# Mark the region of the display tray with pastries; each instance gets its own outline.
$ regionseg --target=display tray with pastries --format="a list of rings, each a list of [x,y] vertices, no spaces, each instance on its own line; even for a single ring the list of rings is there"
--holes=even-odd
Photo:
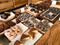
[[[4,35],[8,38],[9,41],[13,41],[16,37],[17,36],[22,34],[22,30],[17,26],[15,26],[11,27],[11,28],[4,31]]]
[[[41,36],[41,34],[43,34],[45,31],[42,30],[41,28],[43,28],[43,26],[41,28],[40,27],[39,28],[37,27],[38,25],[42,20],[40,20],[36,18],[34,16],[29,14],[29,13],[24,13],[21,15],[18,16],[17,18],[16,18],[14,23],[12,23],[13,21],[11,20],[12,22],[8,21],[5,22],[6,24],[10,26],[11,25],[12,26],[5,30],[4,31],[3,33],[9,42],[10,41],[11,43],[9,43],[11,45],[11,43],[13,44],[13,42],[15,42],[17,40],[21,39],[23,41],[23,44],[26,44],[30,42],[31,42],[31,44],[34,44],[39,39],[39,36]],[[52,26],[48,24],[49,26],[46,25],[46,26],[44,26],[45,27],[47,26],[48,27]],[[47,21],[46,22],[43,22],[47,24],[47,23],[46,23]],[[49,28],[46,28],[46,30]],[[17,22],[16,24],[15,22]],[[42,25],[44,25],[43,23]],[[18,33],[19,31],[20,33]],[[29,33],[28,35],[27,33]],[[21,38],[21,36],[23,37]],[[26,41],[27,39],[28,41]],[[32,28],[32,29],[29,28]],[[31,30],[29,31],[29,30]],[[42,33],[40,34],[40,33]],[[9,37],[9,36],[11,36]],[[13,19],[14,20],[14,19]],[[37,32],[38,32],[38,33]],[[37,33],[37,34],[36,33]],[[35,34],[36,34],[36,35]],[[35,37],[36,36],[36,37]],[[27,37],[27,38],[26,38]],[[29,40],[28,40],[29,39]],[[25,41],[25,42],[24,42]],[[31,42],[32,41],[32,42]]]
[[[25,10],[27,11],[25,12],[27,12],[36,17],[37,16],[41,13],[47,9],[43,9],[39,4],[35,4],[31,3],[27,6],[29,8]]]
[[[0,33],[3,32],[5,32],[3,31],[15,25],[15,23],[11,21],[6,22],[2,21],[0,21]]]
[[[32,15],[29,14],[29,13],[25,13],[21,15],[16,18],[16,22],[19,23],[20,22],[29,28],[34,27],[38,29],[43,33],[46,31],[48,31],[46,30],[54,24],[50,22],[49,21],[44,19],[42,20],[40,20],[36,18]]]
[[[48,0],[44,1],[40,3],[41,2],[33,3],[29,3],[28,5],[25,3],[27,5],[16,9],[15,9],[8,11],[6,11],[0,14],[0,44],[5,45],[34,45],[39,39],[39,38],[43,37],[46,33],[47,32],[48,32],[51,27],[54,28],[51,26],[53,26],[55,22],[54,22],[56,19],[57,21],[60,16],[60,9],[49,5],[51,5],[51,0],[47,1]],[[12,0],[14,1],[13,5],[14,3],[14,8],[19,7],[21,3],[25,2],[26,1],[28,0],[21,0],[21,2],[18,0]],[[2,1],[4,0],[0,0]]]
[[[4,21],[8,21],[14,19],[15,18],[15,14],[11,11],[7,11],[0,14],[0,20]]]
[[[54,22],[59,18],[60,14],[60,9],[54,7],[50,7],[49,9],[44,12],[40,15],[38,16],[41,18],[47,19],[52,22]]]
[[[14,44],[17,45],[17,44],[20,45],[21,43],[22,45],[27,45],[28,43],[29,45],[33,45],[39,39],[39,37],[41,37],[42,36],[42,34],[40,34],[37,29],[33,28],[27,30],[29,30],[23,33],[22,37],[21,38],[20,41],[18,40]],[[37,36],[38,36],[38,37]],[[37,38],[36,38],[37,37]],[[30,43],[30,44],[29,44]]]
[[[35,3],[30,2],[28,6],[27,5],[28,9],[26,9],[26,13],[27,12],[34,15],[35,16],[37,16],[43,12],[50,7],[50,6],[52,2],[51,0],[50,1],[46,0],[44,1],[39,1]]]

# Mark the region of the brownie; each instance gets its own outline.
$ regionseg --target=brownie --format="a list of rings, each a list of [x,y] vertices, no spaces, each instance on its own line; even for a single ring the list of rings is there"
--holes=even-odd
[[[3,32],[4,30],[9,28],[9,27],[4,21],[0,21],[0,32]]]
[[[0,32],[4,31],[4,30],[3,23],[2,25],[0,21]]]
[[[10,21],[6,22],[6,24],[10,26],[10,27],[16,25],[14,22]]]
[[[15,45],[21,45],[23,43],[17,40],[14,44]]]

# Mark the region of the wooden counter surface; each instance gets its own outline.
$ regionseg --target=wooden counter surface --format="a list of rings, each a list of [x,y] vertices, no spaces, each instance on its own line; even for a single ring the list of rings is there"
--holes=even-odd
[[[56,22],[44,35],[33,45],[60,45],[60,21],[56,21]]]

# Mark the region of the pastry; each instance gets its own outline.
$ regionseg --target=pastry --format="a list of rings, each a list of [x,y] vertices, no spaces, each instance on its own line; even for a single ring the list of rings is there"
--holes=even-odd
[[[50,27],[49,22],[48,20],[43,20],[45,21],[40,21],[36,26],[36,28],[42,30],[40,31],[46,32],[49,27]]]
[[[27,33],[33,38],[34,38],[36,33],[38,32],[38,30],[34,28],[31,28],[29,32]]]
[[[31,23],[35,25],[40,22],[40,20],[34,17],[30,17],[29,20]]]
[[[14,22],[10,21],[6,22],[6,24],[10,26],[10,27],[16,25]]]
[[[36,12],[37,10],[38,12],[36,13],[39,13],[39,11],[42,11],[46,9],[42,6],[41,5],[41,4],[31,4],[33,3],[29,4],[29,6],[33,9],[29,10],[32,11],[32,10]],[[46,5],[44,5],[44,6],[45,6]],[[42,5],[43,5],[43,4],[42,4]]]
[[[25,26],[30,27],[34,27],[34,24],[32,23],[28,20],[27,20],[23,22],[22,22]]]
[[[0,32],[2,32],[7,29],[9,28],[9,24],[8,26],[4,21],[0,21]]]
[[[31,8],[33,9],[29,10],[35,13],[39,13],[39,10]]]
[[[1,17],[1,18],[6,19],[10,16],[10,12],[4,12],[3,16],[2,14]]]
[[[22,35],[20,40],[22,41],[30,39],[30,36],[26,34],[24,34]]]
[[[15,45],[23,45],[22,42],[17,40],[14,44]]]
[[[14,26],[9,29],[5,30],[5,31],[4,35],[10,40],[8,41],[13,41],[18,35],[22,34],[22,30],[16,25]]]
[[[60,10],[57,8],[52,7],[50,8],[44,12],[39,16],[41,16],[53,22],[54,20],[55,22],[55,20],[60,14]]]
[[[24,14],[18,16],[16,20],[17,23],[30,19],[28,18],[33,16],[28,13],[24,13]]]
[[[4,21],[8,21],[13,19],[15,16],[16,15],[12,12],[4,12],[4,13],[0,15],[0,20]]]

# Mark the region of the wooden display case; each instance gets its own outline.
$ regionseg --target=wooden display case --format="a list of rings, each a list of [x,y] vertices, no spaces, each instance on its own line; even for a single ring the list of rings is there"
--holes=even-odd
[[[42,1],[44,0],[30,0],[27,2],[31,3],[35,3],[41,1]]]
[[[1,0],[0,3],[0,12],[4,11],[5,10],[13,8],[13,1],[11,0]]]
[[[26,0],[0,0],[0,12],[2,12],[13,9],[24,5],[28,3],[28,1]]]
[[[27,3],[29,1],[27,0],[14,0],[14,7],[18,7]]]

